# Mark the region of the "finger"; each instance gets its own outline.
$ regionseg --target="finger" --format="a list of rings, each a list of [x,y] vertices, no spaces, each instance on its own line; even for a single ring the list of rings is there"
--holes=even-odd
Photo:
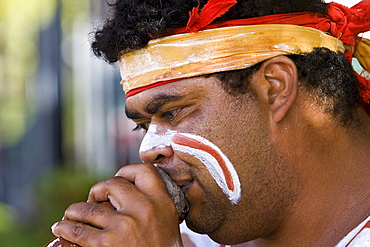
[[[122,212],[129,213],[128,209],[132,207],[131,204],[136,204],[145,203],[142,201],[146,200],[146,196],[132,183],[126,179],[118,176],[100,182],[92,187],[89,194],[88,198],[88,202],[96,202],[105,201],[109,200],[118,212]]]
[[[53,234],[56,236],[61,237],[73,243],[77,244],[81,246],[102,246],[100,241],[103,231],[99,229],[86,224],[80,222],[76,222],[68,220],[64,220],[57,223],[53,226]]]
[[[131,165],[125,166],[120,169],[116,175],[124,178],[130,181],[135,184],[135,185],[140,191],[149,196],[160,196],[167,195],[167,191],[164,182],[154,166],[150,164],[137,164],[135,165]]]
[[[117,217],[117,213],[116,211],[101,204],[96,203],[92,202],[82,202],[80,203],[76,203],[69,206],[65,212],[64,219],[79,222],[90,225],[96,228],[105,229],[110,223],[110,217]]]

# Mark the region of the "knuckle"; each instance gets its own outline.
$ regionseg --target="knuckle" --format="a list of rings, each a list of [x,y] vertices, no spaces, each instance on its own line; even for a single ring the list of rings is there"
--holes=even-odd
[[[104,182],[109,186],[115,186],[122,183],[122,181],[126,181],[121,177],[117,176],[116,177],[112,177],[108,179],[107,178]]]
[[[83,239],[87,239],[88,233],[85,228],[83,223],[75,223],[70,229],[70,233],[71,235],[79,240]]]
[[[79,202],[81,203],[76,203],[69,206],[66,211],[65,214],[65,216],[69,219],[74,219],[77,214],[79,218],[88,218],[94,215],[102,213],[102,209],[101,208],[97,203],[89,202]]]
[[[69,207],[65,210],[65,214],[64,216],[68,218],[74,218],[72,217],[76,214],[75,213],[79,211],[81,206],[82,206],[83,203],[79,202],[80,203],[74,203],[68,206]]]
[[[100,183],[97,183],[91,186],[90,190],[90,194],[99,189],[99,188],[102,183],[103,182],[98,182]]]
[[[95,184],[90,188],[90,192],[89,193],[90,195],[95,193],[99,193],[102,189],[102,187],[103,189],[106,182],[106,180],[102,180],[104,181],[101,181]]]
[[[64,211],[67,213],[73,211],[76,207],[78,203],[74,203],[70,205],[69,205],[67,209]]]
[[[115,191],[115,192],[126,193],[132,190],[133,183],[122,177],[118,176],[117,176],[105,180],[100,182],[101,183],[96,184],[90,189],[89,196],[89,201],[93,201],[97,202],[104,201],[108,200],[110,195]]]
[[[85,204],[81,209],[81,216],[84,217],[90,217],[97,214],[101,214],[102,212],[101,207],[100,207],[95,203],[87,202],[89,203],[85,203]]]
[[[127,193],[131,191],[132,189],[133,184],[124,178],[120,177],[112,177],[114,178],[107,179],[106,182],[106,186],[110,188],[115,188],[120,190],[118,191],[122,191],[122,193]]]

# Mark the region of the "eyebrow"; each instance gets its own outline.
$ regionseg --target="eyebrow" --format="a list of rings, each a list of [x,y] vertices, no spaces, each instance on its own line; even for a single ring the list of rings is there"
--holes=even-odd
[[[156,96],[146,105],[144,111],[147,113],[151,115],[156,113],[162,106],[168,103],[177,101],[185,97],[181,95],[177,94],[168,95],[166,94],[160,94]],[[134,111],[130,111],[126,105],[125,110],[126,116],[131,119],[139,119],[144,117],[138,112]]]

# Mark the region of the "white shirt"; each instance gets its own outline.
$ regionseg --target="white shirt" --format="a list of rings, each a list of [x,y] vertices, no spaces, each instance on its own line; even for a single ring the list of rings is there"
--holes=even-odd
[[[370,216],[360,224],[344,237],[335,247],[370,247]],[[186,234],[194,244],[195,246],[200,247],[220,247],[220,245],[210,239],[207,235],[203,235],[192,232],[186,225],[184,221],[180,226],[181,233]]]
[[[335,247],[370,247],[370,216],[360,224],[342,239]]]

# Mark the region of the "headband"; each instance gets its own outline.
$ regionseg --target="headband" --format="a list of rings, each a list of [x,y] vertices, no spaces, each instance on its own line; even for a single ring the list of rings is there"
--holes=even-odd
[[[317,14],[306,12],[273,15],[253,18],[226,21],[221,23],[213,24],[213,20],[225,13],[231,7],[236,4],[236,0],[209,0],[200,12],[198,7],[190,11],[190,17],[186,27],[177,29],[170,35],[149,41],[146,47],[124,54],[119,61],[123,87],[127,98],[147,89],[182,79],[207,74],[247,68],[262,61],[281,55],[310,53],[315,47],[325,47],[335,52],[343,52],[350,61],[355,56],[365,70],[370,70],[370,41],[356,36],[360,33],[370,30],[370,0],[364,0],[350,9],[336,3],[330,3],[327,17]],[[357,75],[360,82],[360,92],[363,106],[370,107],[370,81],[364,77]]]
[[[341,41],[318,30],[299,26],[275,24],[273,25],[258,25],[229,27],[206,30],[198,33],[189,33],[170,36],[150,41],[144,49],[135,50],[121,58],[120,63],[122,82],[124,89],[129,95],[159,82],[167,82],[179,79],[192,77],[205,74],[246,68],[270,58],[282,55],[307,53],[312,51],[314,47],[325,47],[334,51],[346,52],[345,45]]]

